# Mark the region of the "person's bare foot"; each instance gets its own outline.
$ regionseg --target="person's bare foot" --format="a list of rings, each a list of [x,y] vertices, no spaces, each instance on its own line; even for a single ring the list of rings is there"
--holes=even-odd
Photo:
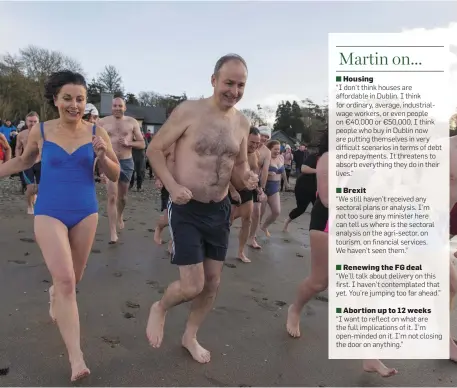
[[[288,332],[291,337],[295,338],[299,338],[301,334],[300,333],[300,314],[297,314],[294,310],[294,309],[293,305],[290,305],[288,309],[287,321],[286,326]]]
[[[284,223],[283,232],[287,233],[288,231],[288,227],[291,221],[289,218],[287,218]]]
[[[171,239],[168,243],[168,252],[171,256],[173,254],[172,241]]]
[[[54,314],[54,300],[55,302],[54,293],[54,286],[52,285],[48,290],[50,298],[50,303],[49,301],[50,306],[49,310],[49,314],[53,323],[57,322]]]
[[[71,366],[72,372],[71,381],[74,382],[78,380],[80,380],[90,375],[90,371],[87,367],[81,355],[81,358],[74,362],[71,362]]]
[[[151,346],[158,349],[161,345],[163,339],[163,335],[166,313],[160,305],[160,302],[155,302],[151,307],[148,321],[146,331],[147,337]]]
[[[188,335],[185,333],[182,338],[182,346],[187,349],[193,358],[195,360],[200,363],[206,363],[210,362],[211,356],[209,351],[205,349],[198,343],[197,339],[193,336]]]
[[[122,217],[118,219],[117,225],[119,230],[123,230],[125,226],[123,218]]]
[[[162,229],[158,227],[155,228],[154,237],[154,242],[159,245],[161,245],[163,242],[161,238]]]
[[[269,229],[267,229],[262,226],[260,229],[265,233],[266,237],[271,237],[271,235],[268,230]]]
[[[371,373],[378,373],[380,376],[385,377],[390,377],[395,375],[399,372],[397,370],[393,368],[389,368],[383,364],[380,360],[364,360],[363,363],[363,367],[364,371]]]
[[[111,232],[110,240],[109,244],[112,245],[112,244],[116,244],[118,241],[118,236],[116,232],[112,233]]]
[[[261,249],[261,247],[257,242],[255,237],[251,238],[250,238],[247,244],[250,247],[254,249],[258,249],[257,250]]]
[[[248,258],[246,256],[243,251],[242,251],[238,253],[238,259],[245,263],[251,263],[251,260]]]

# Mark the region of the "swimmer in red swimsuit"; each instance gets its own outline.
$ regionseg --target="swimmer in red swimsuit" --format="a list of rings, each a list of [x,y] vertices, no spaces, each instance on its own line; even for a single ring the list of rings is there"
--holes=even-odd
[[[12,152],[9,143],[6,138],[3,134],[0,134],[0,164],[1,164],[11,159]]]

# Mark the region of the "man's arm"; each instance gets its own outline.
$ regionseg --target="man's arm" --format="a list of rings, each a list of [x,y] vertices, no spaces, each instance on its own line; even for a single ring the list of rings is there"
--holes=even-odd
[[[240,146],[240,151],[236,157],[234,167],[232,172],[231,181],[236,190],[242,190],[246,188],[246,174],[250,171],[250,167],[248,161],[247,144],[247,140],[249,135],[250,127],[249,121],[243,116],[241,118],[241,129],[243,133],[242,140]]]
[[[151,168],[155,171],[156,176],[170,193],[177,184],[171,173],[167,167],[166,158],[166,151],[184,134],[188,127],[189,123],[189,105],[191,105],[191,101],[184,101],[174,109],[158,133],[154,135],[147,149],[146,155],[150,163]]]
[[[132,148],[139,149],[145,149],[146,147],[142,132],[141,132],[138,121],[135,119],[133,119],[134,123],[133,124],[133,131],[134,139],[130,144]]]
[[[15,155],[17,157],[21,155],[22,155],[23,151],[23,140],[22,142],[23,134],[21,133],[20,132],[17,136],[16,140]]]

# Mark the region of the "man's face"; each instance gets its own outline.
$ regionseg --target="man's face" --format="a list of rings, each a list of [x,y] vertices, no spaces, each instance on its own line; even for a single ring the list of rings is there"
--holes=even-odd
[[[228,109],[236,105],[241,99],[243,95],[247,78],[247,71],[244,65],[239,60],[230,60],[224,64],[217,74],[212,76],[212,84],[214,88],[214,95],[223,108]]]
[[[126,106],[124,100],[120,98],[115,98],[112,103],[112,114],[117,118],[121,118],[123,117],[126,110]]]
[[[267,135],[261,134],[260,138],[262,146],[263,145],[264,145],[269,141],[270,137]]]
[[[37,123],[38,125],[39,120],[37,116],[29,116],[31,117],[27,117],[25,121],[26,121],[26,128],[31,130]]]
[[[258,148],[261,143],[260,142],[260,135],[256,134],[250,134],[248,138],[248,153],[254,153]]]
[[[303,145],[302,145],[298,148],[300,148],[300,151],[305,151],[306,149],[307,148]]]

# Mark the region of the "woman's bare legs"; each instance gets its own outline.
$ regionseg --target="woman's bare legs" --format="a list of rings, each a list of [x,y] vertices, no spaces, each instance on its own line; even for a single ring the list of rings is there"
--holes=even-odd
[[[80,346],[80,336],[79,315],[76,300],[76,284],[81,278],[84,271],[94,238],[99,214],[92,214],[82,221],[70,231],[58,220],[47,216],[35,216],[35,235],[53,280],[53,285],[50,289],[51,303],[50,313],[57,323],[67,349],[72,370],[71,380],[74,381],[87,376],[90,372],[85,363]]]
[[[293,337],[300,337],[300,318],[301,312],[305,304],[317,294],[327,289],[328,285],[328,233],[311,229],[310,234],[311,258],[311,274],[301,282],[298,288],[295,300],[289,307],[286,327],[289,334]]]
[[[271,224],[275,222],[278,217],[279,217],[281,209],[280,198],[280,193],[278,192],[271,196],[267,199],[268,204],[271,210],[271,212],[261,227],[261,230],[265,233],[267,237],[271,236],[268,230],[268,228]]]

